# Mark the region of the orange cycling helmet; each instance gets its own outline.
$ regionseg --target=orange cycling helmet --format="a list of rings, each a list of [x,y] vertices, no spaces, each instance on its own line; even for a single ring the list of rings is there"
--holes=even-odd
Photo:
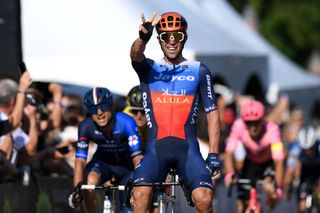
[[[265,114],[265,109],[264,105],[260,102],[255,100],[248,100],[241,108],[240,113],[243,121],[258,121],[263,119]]]
[[[188,26],[186,19],[180,14],[176,12],[168,12],[161,15],[161,19],[160,20],[156,26],[157,33],[160,33],[164,31],[182,31],[186,33]]]

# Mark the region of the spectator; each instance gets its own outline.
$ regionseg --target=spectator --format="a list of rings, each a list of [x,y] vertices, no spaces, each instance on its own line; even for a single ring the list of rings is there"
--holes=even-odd
[[[10,114],[10,116],[0,121],[0,136],[8,133],[12,130],[19,126],[22,118],[25,97],[25,93],[28,87],[31,85],[32,81],[30,77],[29,72],[25,71],[22,75],[19,82],[19,87],[15,82],[11,80],[7,79],[0,80],[0,113]]]

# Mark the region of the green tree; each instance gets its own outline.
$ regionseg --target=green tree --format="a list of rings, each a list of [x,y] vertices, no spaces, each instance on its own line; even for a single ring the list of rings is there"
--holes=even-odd
[[[315,49],[320,50],[320,15],[319,11],[320,5],[320,0],[307,0],[303,1],[297,0],[285,0],[281,1],[271,0],[266,1],[260,0],[229,0],[232,5],[241,13],[244,7],[249,4],[255,9],[260,21],[260,33],[272,44],[279,50],[293,60],[302,66],[306,66],[308,58]]]

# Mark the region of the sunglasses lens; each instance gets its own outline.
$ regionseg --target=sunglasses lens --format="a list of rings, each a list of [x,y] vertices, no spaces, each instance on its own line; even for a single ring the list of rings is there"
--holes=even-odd
[[[97,114],[98,109],[99,109],[103,112],[105,112],[111,109],[110,108],[110,107],[107,106],[102,104],[103,105],[95,105],[91,106],[88,110],[88,113],[91,115]]]
[[[145,114],[144,110],[131,110],[131,112],[132,114],[137,115],[138,113],[139,112],[144,115]]]
[[[247,126],[256,126],[260,124],[262,122],[260,121],[247,121],[245,122]]]
[[[184,34],[180,32],[177,32],[173,33],[173,34],[175,42],[182,42],[184,38]]]
[[[184,34],[181,32],[164,32],[159,35],[160,36],[160,40],[163,42],[167,43],[171,41],[174,41],[178,43],[178,42],[182,42],[184,39]]]

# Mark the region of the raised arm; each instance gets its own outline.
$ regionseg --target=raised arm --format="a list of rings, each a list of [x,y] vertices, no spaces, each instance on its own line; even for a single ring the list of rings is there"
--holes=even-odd
[[[132,61],[137,62],[142,62],[144,59],[145,58],[144,53],[146,46],[152,35],[154,26],[158,23],[160,19],[154,21],[155,15],[156,17],[156,12],[153,12],[149,20],[150,21],[146,21],[145,17],[143,13],[141,15],[142,24],[139,27],[139,36],[133,43],[131,47],[130,56]]]
[[[30,77],[30,75],[28,71],[25,71],[20,78],[18,91],[14,108],[12,113],[9,118],[12,129],[13,129],[17,128],[20,124],[23,114],[24,105],[25,97],[25,93],[29,86],[31,85],[32,81]]]
[[[50,83],[48,88],[51,93],[52,93],[54,106],[52,110],[52,112],[50,116],[50,120],[52,123],[52,127],[55,128],[59,128],[61,127],[62,111],[61,101],[62,95],[62,86],[56,83]]]

